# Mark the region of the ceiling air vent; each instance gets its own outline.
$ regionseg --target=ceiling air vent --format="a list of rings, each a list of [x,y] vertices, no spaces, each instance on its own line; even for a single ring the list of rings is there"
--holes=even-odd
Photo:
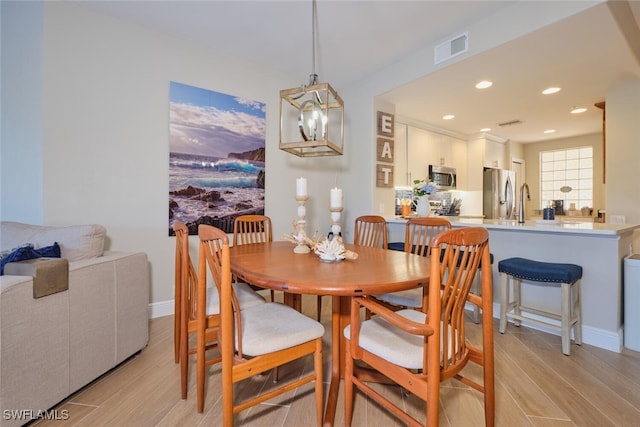
[[[524,123],[520,120],[512,120],[506,122],[498,123],[498,126],[502,126],[500,127],[515,125]]]
[[[438,64],[449,59],[465,52],[467,52],[468,48],[468,33],[466,32],[462,34],[444,42],[440,44],[435,47],[435,64]]]

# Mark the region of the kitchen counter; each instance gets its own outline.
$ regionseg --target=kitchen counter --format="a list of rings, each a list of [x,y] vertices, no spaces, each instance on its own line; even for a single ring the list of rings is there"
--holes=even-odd
[[[447,217],[453,228],[476,226],[482,226],[488,229],[490,237],[490,249],[494,257],[493,272],[494,294],[494,317],[499,317],[500,283],[502,279],[496,266],[500,260],[512,257],[520,257],[549,262],[573,263],[583,267],[583,276],[581,281],[582,295],[583,339],[584,343],[620,353],[623,346],[622,290],[623,286],[623,260],[631,251],[634,230],[640,229],[640,224],[626,224],[596,223],[572,221],[568,218],[556,223],[541,223],[535,220],[528,220],[522,225],[515,220],[492,220],[477,218]],[[560,299],[556,288],[542,286],[528,286],[527,294],[528,305],[546,310],[560,312]],[[396,217],[388,219],[389,242],[403,241],[406,219]],[[524,322],[528,326],[540,329],[540,327]],[[555,330],[544,330],[557,335]]]
[[[482,226],[490,230],[495,229],[506,230],[518,232],[522,231],[540,233],[561,233],[590,235],[615,236],[632,232],[637,228],[640,228],[640,224],[624,224],[598,223],[578,221],[573,221],[568,218],[556,221],[532,220],[527,220],[522,224],[518,223],[517,220],[498,220],[468,217],[448,216],[442,216],[451,222],[453,227],[478,226]],[[405,224],[407,220],[401,217],[386,218],[389,224]],[[390,237],[389,241],[397,240]]]
[[[572,215],[555,215],[555,220],[564,221],[569,221],[590,222],[600,222],[597,217],[592,216]],[[544,216],[540,215],[534,215],[528,218],[534,220],[542,220]]]

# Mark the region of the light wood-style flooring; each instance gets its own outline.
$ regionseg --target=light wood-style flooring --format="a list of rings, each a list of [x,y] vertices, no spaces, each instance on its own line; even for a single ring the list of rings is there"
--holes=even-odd
[[[495,322],[496,421],[498,426],[566,427],[571,426],[640,426],[640,353],[626,350],[619,354],[586,345],[571,347],[571,356],[563,356],[559,337],[524,327],[517,328],[510,323],[504,336],[499,333]],[[150,320],[150,338],[148,346],[140,353],[70,397],[55,408],[68,410],[69,419],[65,421],[38,421],[36,427],[57,426],[221,426],[219,366],[210,367],[206,394],[205,413],[196,414],[195,375],[191,369],[188,400],[180,400],[180,373],[173,357],[173,318],[169,316]],[[315,426],[313,384],[243,412],[236,417],[236,426]],[[441,426],[484,426],[482,395],[451,379],[442,386],[440,412]],[[353,426],[392,426],[401,424],[362,394],[357,394],[355,403]],[[421,401],[394,386],[380,385],[379,389],[403,402],[407,411],[416,414],[424,413]],[[329,377],[331,298],[325,297],[323,301],[323,323],[325,327],[325,378]],[[254,377],[236,388],[237,395],[256,393],[271,386],[271,379],[267,375]],[[303,362],[290,364],[280,370],[280,380],[284,381],[312,367],[312,359]],[[315,318],[315,297],[306,295],[303,299],[303,312]],[[479,342],[479,326],[469,322],[469,340]],[[344,425],[343,405],[340,399],[335,425]],[[480,375],[480,370],[470,364],[466,369],[474,369],[469,375]]]

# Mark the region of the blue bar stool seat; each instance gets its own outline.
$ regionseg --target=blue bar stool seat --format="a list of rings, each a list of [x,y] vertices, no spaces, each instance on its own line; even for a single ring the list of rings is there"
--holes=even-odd
[[[522,320],[559,330],[562,338],[562,350],[565,355],[570,355],[571,328],[573,328],[574,341],[577,345],[581,345],[582,341],[581,299],[580,294],[580,280],[582,276],[582,266],[573,264],[542,262],[523,258],[510,258],[499,261],[498,270],[503,276],[500,309],[500,334],[505,332],[508,318],[514,319],[514,325],[519,326]],[[523,305],[521,299],[521,285],[523,281],[527,284],[556,287],[561,289],[561,314],[552,313]],[[524,316],[522,312],[530,313],[560,321],[560,326],[546,321]],[[510,301],[510,279],[513,283],[514,300]]]

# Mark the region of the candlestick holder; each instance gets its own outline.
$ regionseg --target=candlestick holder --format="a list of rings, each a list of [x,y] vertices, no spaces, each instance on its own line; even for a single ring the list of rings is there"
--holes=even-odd
[[[294,253],[304,254],[305,253],[309,253],[310,251],[309,247],[304,243],[304,239],[306,236],[305,232],[306,216],[306,209],[305,204],[308,199],[308,195],[296,195],[296,199],[298,203],[297,213],[298,217],[296,231],[296,237],[297,245],[293,248]]]
[[[332,240],[334,236],[341,236],[341,227],[340,223],[341,217],[341,212],[343,211],[343,207],[330,207],[331,217],[332,224],[330,233],[328,235],[328,239]]]

